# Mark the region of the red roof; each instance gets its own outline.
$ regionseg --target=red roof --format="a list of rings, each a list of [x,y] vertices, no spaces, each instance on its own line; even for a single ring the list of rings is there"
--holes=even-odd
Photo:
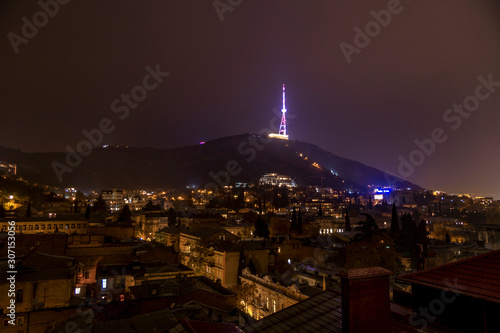
[[[403,275],[397,278],[400,280],[409,282],[413,284],[417,284],[439,289],[451,290],[468,296],[493,302],[500,303],[500,250],[499,250],[466,259],[413,273]]]

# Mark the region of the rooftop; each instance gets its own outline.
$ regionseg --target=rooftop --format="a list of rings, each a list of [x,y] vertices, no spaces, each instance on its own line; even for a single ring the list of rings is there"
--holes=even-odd
[[[272,333],[286,333],[290,332],[317,333],[342,333],[342,307],[341,294],[332,290],[327,290],[323,292],[275,313],[247,326],[242,328],[244,332],[251,333],[255,332]],[[396,333],[418,333],[419,331],[410,325],[406,316],[391,311],[391,332]],[[433,326],[427,328],[426,332],[433,333],[454,332],[447,329],[443,331]]]
[[[181,319],[181,322],[187,332],[192,333],[240,333],[242,332],[236,325],[232,324],[213,322],[196,321],[194,320]]]
[[[220,228],[206,227],[201,227],[193,230],[189,230],[184,232],[183,233],[200,238],[202,239],[210,236],[216,233],[220,230],[222,230]]]
[[[338,332],[342,332],[342,307],[340,294],[331,290],[327,290],[319,294],[273,314],[243,328],[243,332],[271,332],[275,333],[282,332],[313,332],[317,333]]]
[[[399,280],[422,285],[434,288],[449,290],[453,289],[457,290],[462,294],[475,298],[500,303],[500,250],[476,256],[451,263],[413,273],[403,275],[398,278]]]

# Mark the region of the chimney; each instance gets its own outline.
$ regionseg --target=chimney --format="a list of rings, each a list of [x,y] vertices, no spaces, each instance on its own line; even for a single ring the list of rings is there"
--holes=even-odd
[[[367,268],[353,269],[340,273],[342,290],[342,324],[344,333],[373,332],[387,333],[391,332],[390,300],[389,287],[389,277],[394,273],[382,267],[371,267]]]

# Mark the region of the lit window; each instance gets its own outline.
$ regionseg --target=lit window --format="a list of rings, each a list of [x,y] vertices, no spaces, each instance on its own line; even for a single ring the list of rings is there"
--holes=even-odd
[[[76,287],[75,290],[75,295],[80,295],[81,288],[80,287]]]
[[[102,279],[102,289],[106,289],[107,287],[107,279]]]
[[[65,229],[69,229],[69,224],[65,224]]]

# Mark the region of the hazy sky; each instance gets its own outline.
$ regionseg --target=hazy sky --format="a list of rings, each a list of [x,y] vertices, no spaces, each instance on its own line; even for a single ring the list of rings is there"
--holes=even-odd
[[[289,120],[289,133],[292,139],[311,142],[334,153],[398,175],[399,154],[407,159],[417,147],[413,140],[431,139],[434,128],[443,129],[434,150],[407,178],[423,187],[454,192],[472,192],[500,196],[500,147],[500,86],[479,87],[480,100],[475,99],[479,76],[500,83],[500,8],[495,1],[389,1],[223,0],[219,3],[232,3],[231,10],[217,12],[212,1],[72,1],[55,8],[53,4],[47,7],[53,17],[39,13],[42,8],[37,1],[3,1],[0,5],[1,60],[0,69],[0,144],[25,151],[63,151],[67,145],[74,147],[84,138],[82,131],[96,128],[104,117],[112,120],[115,130],[103,136],[103,143],[169,148],[246,132],[256,132],[268,126],[274,108],[281,109],[281,84],[286,83],[289,114],[296,117]],[[446,111],[467,99],[474,112],[462,112],[467,118]],[[132,90],[143,100],[132,108],[121,101],[121,94],[130,94]],[[167,73],[156,82],[152,77],[143,82],[148,72],[145,67]],[[356,26],[364,32],[368,22],[370,38],[355,40]],[[379,20],[391,21],[383,27],[369,22],[375,20],[372,11],[380,13]],[[340,46],[351,49],[349,64]],[[39,25],[34,32],[29,26],[35,21]]]

